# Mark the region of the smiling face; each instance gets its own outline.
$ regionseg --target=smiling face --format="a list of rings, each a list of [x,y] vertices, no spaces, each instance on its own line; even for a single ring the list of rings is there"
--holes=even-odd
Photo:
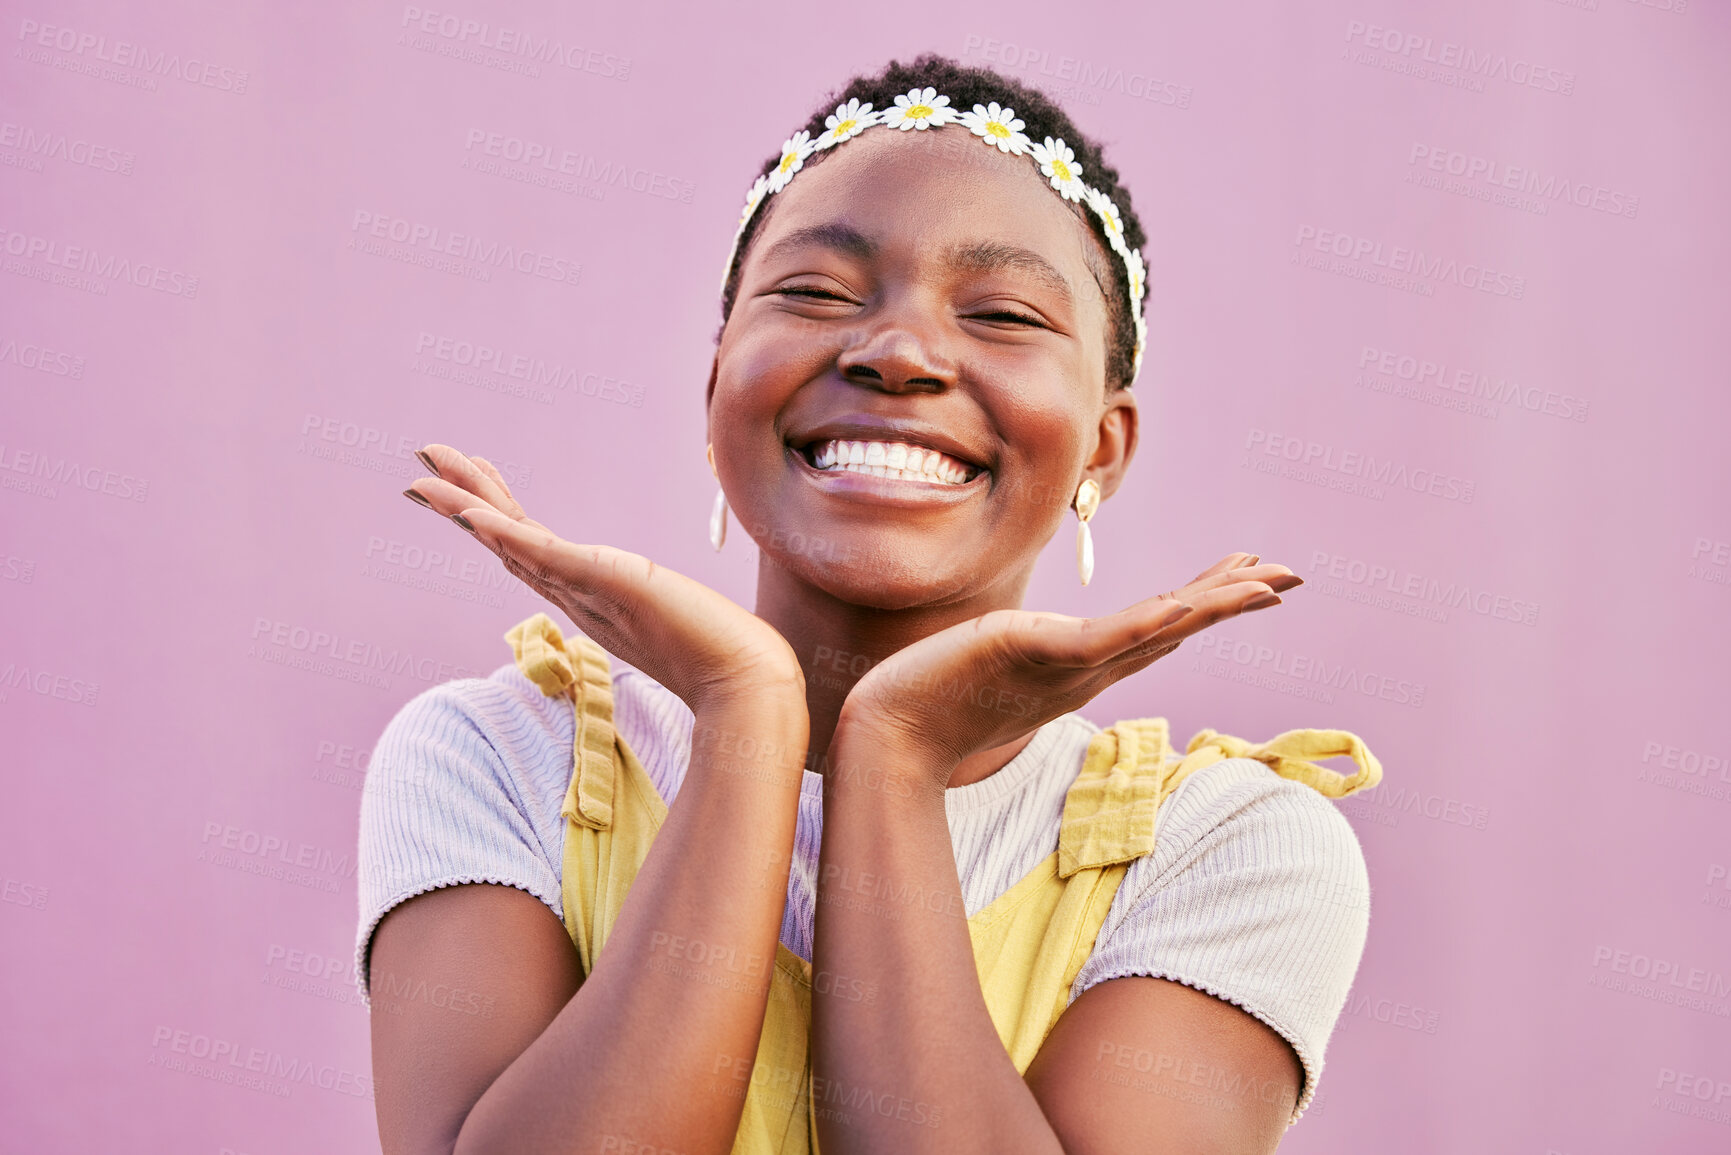
[[[927,134],[876,129],[833,150],[771,199],[740,274],[738,294],[721,339],[710,393],[709,431],[729,505],[772,567],[850,604],[887,609],[941,605],[981,598],[1018,604],[1036,556],[1062,522],[1080,480],[1091,476],[1111,494],[1135,446],[1134,405],[1127,390],[1105,395],[1107,307],[1096,273],[1110,257],[1026,158],[1000,154],[957,127],[946,127],[949,140],[935,145]]]

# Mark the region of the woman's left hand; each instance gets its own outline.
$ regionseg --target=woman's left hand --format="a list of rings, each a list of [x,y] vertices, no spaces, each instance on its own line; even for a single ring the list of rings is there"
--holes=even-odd
[[[849,692],[838,727],[900,750],[930,755],[920,760],[945,780],[930,784],[943,789],[956,766],[970,755],[1011,742],[1066,712],[1079,708],[1117,681],[1149,665],[1189,637],[1222,620],[1279,603],[1278,593],[1303,582],[1284,565],[1258,563],[1255,555],[1233,553],[1183,587],[1097,619],[1019,610],[998,610],[934,633],[894,653],[869,671]]]

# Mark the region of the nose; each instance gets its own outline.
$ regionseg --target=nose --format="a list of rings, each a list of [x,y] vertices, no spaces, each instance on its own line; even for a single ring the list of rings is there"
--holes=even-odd
[[[922,331],[922,327],[902,319],[886,319],[883,323],[864,333],[838,356],[837,365],[845,379],[853,383],[890,392],[940,392],[953,387],[957,381],[954,361],[938,349],[933,335]]]

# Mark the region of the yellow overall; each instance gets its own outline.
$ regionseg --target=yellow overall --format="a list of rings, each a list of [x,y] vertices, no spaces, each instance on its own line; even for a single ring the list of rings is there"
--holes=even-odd
[[[1025,1071],[1067,1004],[1070,988],[1090,954],[1129,863],[1154,847],[1156,810],[1190,773],[1229,757],[1251,757],[1333,799],[1376,785],[1381,765],[1355,734],[1334,730],[1292,730],[1259,745],[1206,729],[1193,736],[1182,759],[1171,751],[1166,718],[1118,722],[1091,739],[1080,773],[1066,796],[1057,850],[968,922],[985,999],[998,1033],[1018,1070]],[[587,975],[610,934],[635,876],[668,810],[639,760],[614,730],[610,659],[597,643],[580,635],[567,640],[549,616],[539,613],[506,632],[520,670],[548,696],[569,696],[575,707],[573,774],[562,812],[567,824],[562,866],[564,919]],[[817,1151],[816,1113],[824,1108],[822,1079],[814,1086],[808,1054],[812,966],[778,943],[763,1029],[733,1150],[736,1155],[791,1155]],[[1358,769],[1349,777],[1307,760],[1350,755]]]

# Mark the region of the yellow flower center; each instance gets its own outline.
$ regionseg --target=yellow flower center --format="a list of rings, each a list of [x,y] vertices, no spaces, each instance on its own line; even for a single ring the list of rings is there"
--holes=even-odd
[[[923,119],[932,117],[935,113],[935,108],[925,104],[916,104],[907,109],[906,118],[911,119]]]
[[[1071,171],[1064,161],[1054,158],[1052,164],[1054,174],[1063,182],[1067,183],[1073,179]]]
[[[834,138],[838,140],[849,134],[853,128],[858,122],[856,119],[849,119],[839,122],[833,131]]]
[[[779,169],[783,173],[788,172],[798,156],[797,152],[792,151],[785,153],[780,164]]]
[[[1009,138],[1011,134],[1009,129],[1003,123],[992,121],[988,121],[986,127],[988,134],[1001,138]]]

